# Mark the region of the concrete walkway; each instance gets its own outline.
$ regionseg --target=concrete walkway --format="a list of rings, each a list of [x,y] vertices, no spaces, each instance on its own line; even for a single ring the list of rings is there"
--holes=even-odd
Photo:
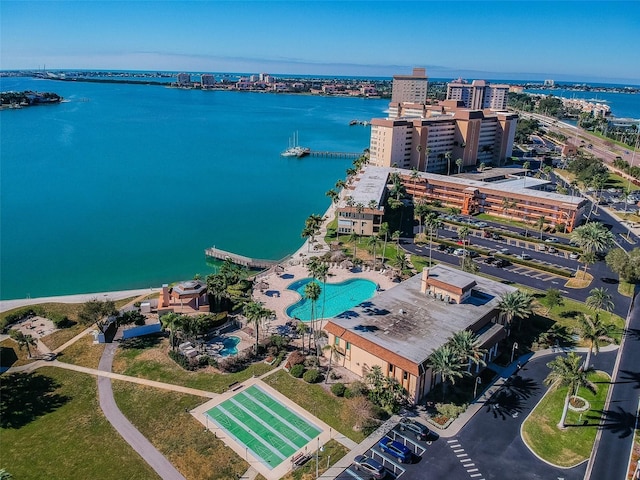
[[[98,389],[100,406],[106,418],[127,443],[150,465],[163,480],[186,480],[184,476],[146,439],[120,411],[113,396],[111,380],[108,376],[98,376]],[[104,351],[99,364],[99,370],[110,373],[117,345],[112,343],[107,345]]]

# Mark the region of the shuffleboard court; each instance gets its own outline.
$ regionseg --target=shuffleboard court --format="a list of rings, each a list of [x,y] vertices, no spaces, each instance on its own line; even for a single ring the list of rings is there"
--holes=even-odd
[[[207,416],[270,469],[272,469],[291,457],[297,451],[306,445],[321,433],[322,429],[292,411],[258,386],[254,385],[205,412]]]

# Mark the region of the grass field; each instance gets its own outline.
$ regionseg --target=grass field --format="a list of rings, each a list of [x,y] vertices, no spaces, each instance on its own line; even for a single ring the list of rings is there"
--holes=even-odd
[[[523,424],[522,433],[524,440],[533,451],[545,460],[555,465],[566,467],[574,466],[589,458],[592,450],[609,386],[610,377],[606,374],[601,372],[595,372],[590,375],[590,380],[597,384],[598,389],[596,395],[583,388],[579,390],[578,395],[586,399],[590,404],[590,409],[582,414],[569,410],[566,420],[567,429],[562,430],[558,429],[557,424],[560,420],[567,388],[551,389],[543,398]]]
[[[28,357],[28,352],[26,348],[20,349],[17,342],[10,338],[0,342],[0,366],[5,367],[15,367],[25,365],[34,361],[34,360]],[[36,349],[34,345],[31,348],[32,353],[35,353]]]
[[[203,398],[175,392],[160,390],[127,382],[113,381],[113,392],[118,406],[123,413],[158,450],[165,455],[174,466],[188,479],[200,480],[235,479],[240,477],[247,469],[249,465],[232,450],[203,427],[188,411],[203,403]]]
[[[141,344],[141,348],[119,348],[114,358],[113,371],[117,373],[194,388],[220,393],[226,391],[229,385],[235,382],[241,382],[255,375],[259,376],[275,368],[265,363],[253,364],[246,369],[237,373],[225,374],[217,373],[212,367],[196,372],[191,372],[185,370],[168,357],[168,339],[160,337],[148,337],[144,339],[149,343]]]
[[[87,334],[79,339],[74,343],[66,348],[58,356],[58,360],[64,362],[91,368],[98,368],[99,362],[106,345],[107,344],[94,344],[94,340],[93,335]]]
[[[5,468],[17,479],[89,479],[120,480],[124,478],[145,480],[158,478],[154,471],[138,456],[111,426],[102,414],[98,404],[96,381],[94,377],[70,371],[48,367],[33,374],[6,374],[1,377],[0,396],[0,436],[2,440],[2,454],[0,468]]]

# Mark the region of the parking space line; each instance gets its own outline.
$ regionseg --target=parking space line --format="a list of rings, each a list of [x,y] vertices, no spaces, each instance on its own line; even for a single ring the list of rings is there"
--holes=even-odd
[[[467,472],[469,473],[476,472],[480,469],[474,468],[472,469],[468,469]]]
[[[406,471],[405,470],[405,469],[396,463],[390,458],[383,454],[372,449],[371,450],[371,458],[374,458],[375,455],[379,456],[382,460],[382,464],[386,467],[385,461],[393,466],[393,472],[396,473],[396,469],[402,473],[396,475],[399,476]]]
[[[454,439],[452,440],[447,440],[447,443],[458,443],[458,440]]]
[[[472,474],[469,476],[473,478],[475,477],[479,477],[483,475],[479,473],[476,474]]]
[[[454,453],[464,452],[463,451],[465,450],[462,448],[454,450],[453,449]]]

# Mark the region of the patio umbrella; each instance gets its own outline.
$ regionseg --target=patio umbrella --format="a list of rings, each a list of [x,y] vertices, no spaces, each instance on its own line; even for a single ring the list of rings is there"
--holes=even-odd
[[[345,255],[344,252],[340,251],[336,251],[331,254],[331,258],[330,256],[332,262],[339,262],[345,259]]]
[[[354,264],[349,260],[345,260],[341,263],[341,267],[348,269],[349,269],[353,268]]]
[[[275,272],[279,274],[279,273],[283,273],[284,271],[285,270],[283,266],[278,264],[278,265],[275,266]]]

